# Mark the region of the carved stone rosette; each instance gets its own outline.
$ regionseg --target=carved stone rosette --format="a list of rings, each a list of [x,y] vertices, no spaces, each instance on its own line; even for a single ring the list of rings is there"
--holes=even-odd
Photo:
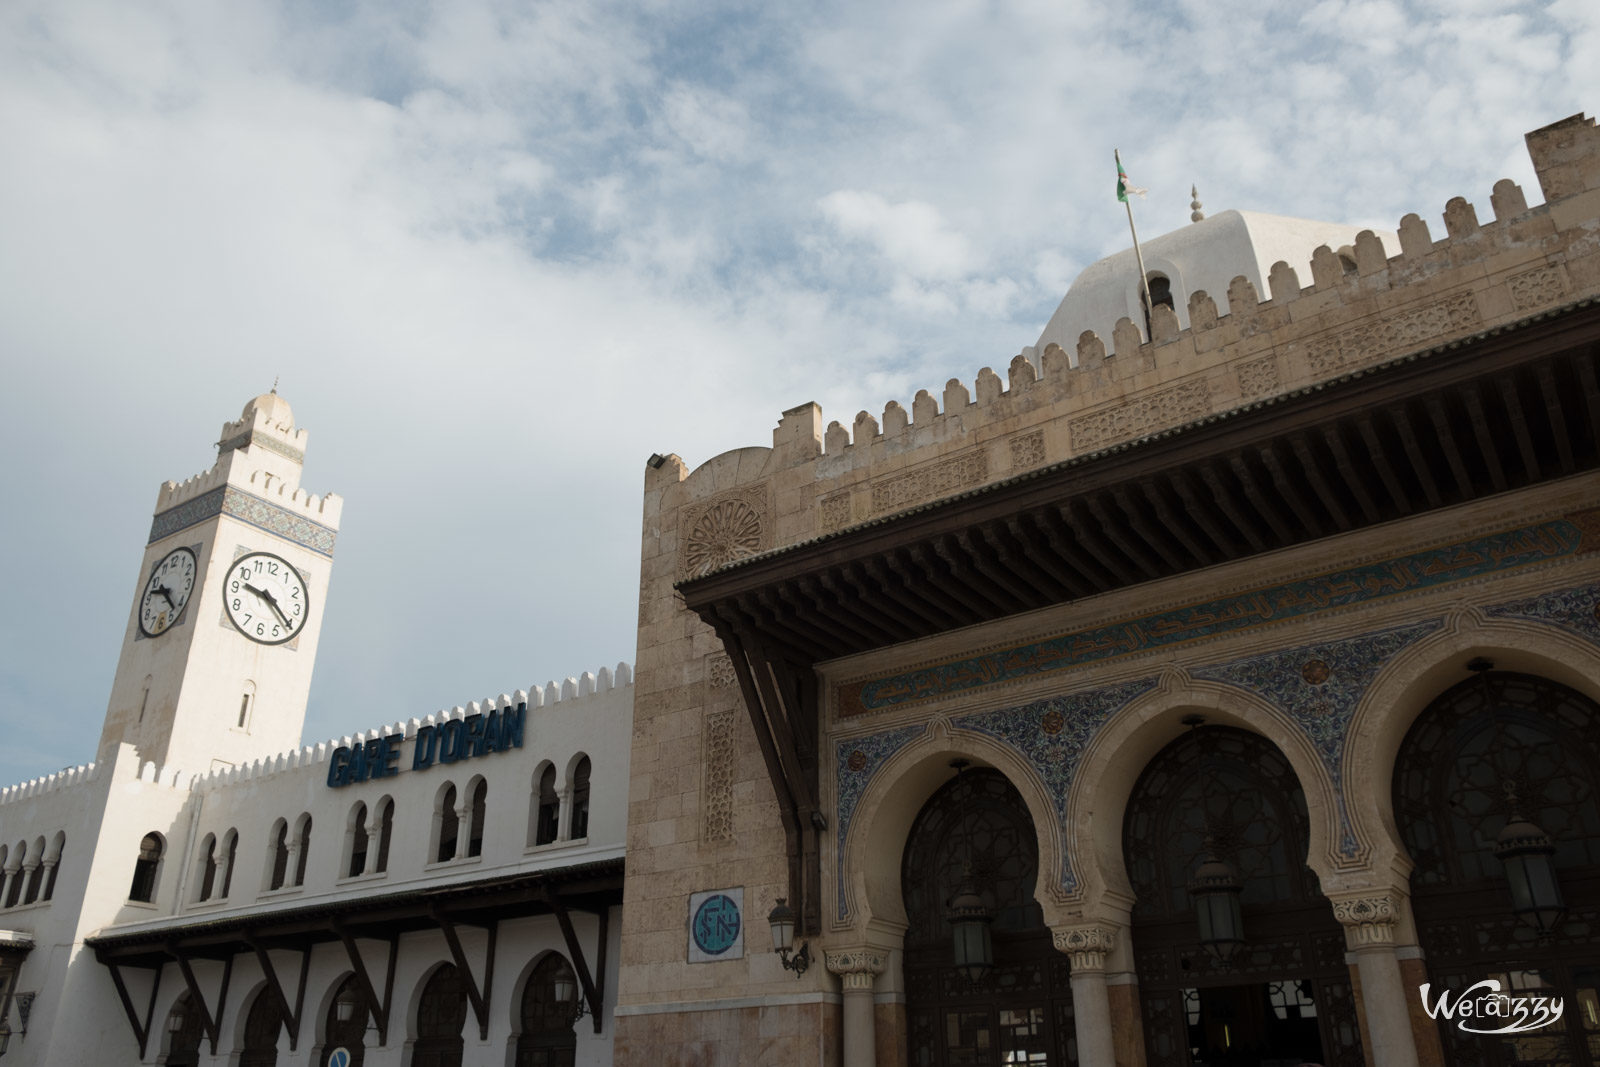
[[[1105,969],[1107,957],[1115,947],[1116,930],[1106,927],[1086,926],[1053,931],[1053,942],[1056,949],[1070,956],[1072,972],[1101,971]]]
[[[844,990],[872,990],[876,976],[884,970],[886,962],[882,953],[869,949],[854,949],[837,952],[825,952],[824,957],[826,969],[841,978]]]
[[[773,540],[766,483],[744,488],[684,507],[678,519],[683,546],[679,569],[683,577],[692,578],[701,576],[737,560],[771,548]]]
[[[1333,902],[1334,916],[1346,929],[1352,947],[1394,944],[1399,903],[1391,893],[1369,896],[1340,899]]]

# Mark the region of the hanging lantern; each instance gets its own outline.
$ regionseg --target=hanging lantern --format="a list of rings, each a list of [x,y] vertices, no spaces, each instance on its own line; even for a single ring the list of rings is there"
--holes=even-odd
[[[1189,888],[1196,909],[1200,943],[1220,961],[1226,964],[1244,943],[1241,903],[1242,888],[1232,867],[1218,857],[1208,840],[1204,860],[1196,872]]]
[[[952,927],[955,968],[971,983],[976,983],[986,976],[993,966],[993,950],[990,926],[994,920],[976,889],[969,865],[964,869],[962,881],[948,904],[946,920]]]
[[[1555,850],[1548,836],[1535,824],[1524,819],[1516,809],[1514,795],[1508,787],[1513,806],[1510,820],[1497,837],[1495,854],[1504,864],[1511,891],[1513,913],[1521,920],[1532,925],[1541,936],[1550,934],[1560,922],[1566,911],[1553,860]]]
[[[553,980],[553,990],[556,1003],[569,1007],[576,998],[577,987],[575,979],[571,971],[563,966],[556,974]]]

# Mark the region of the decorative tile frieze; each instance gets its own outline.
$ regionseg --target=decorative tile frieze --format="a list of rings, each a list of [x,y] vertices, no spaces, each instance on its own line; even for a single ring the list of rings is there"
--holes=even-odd
[[[1110,408],[1069,420],[1069,430],[1073,451],[1079,454],[1196,420],[1210,413],[1211,407],[1208,385],[1203,378],[1197,378],[1134,399]]]
[[[335,547],[336,531],[295,512],[230,486],[222,486],[154,515],[148,544],[221,514],[225,514],[331,558]]]
[[[951,727],[980,733],[1008,745],[1027,761],[1042,782],[1062,825],[1066,826],[1066,809],[1072,783],[1083,752],[1099,728],[1116,712],[1133,699],[1156,688],[1155,679],[1146,679],[1092,691],[1056,696],[1022,705],[961,716],[951,719]],[[1070,892],[1078,883],[1067,856],[1062,854],[1061,887]],[[1062,725],[1051,732],[1057,716]]]
[[[836,742],[836,837],[837,905],[839,918],[849,915],[845,892],[844,865],[845,842],[859,801],[874,776],[886,761],[908,743],[925,733],[926,725],[918,724],[881,732],[869,736],[845,739]]]
[[[1345,744],[1351,719],[1360,700],[1382,667],[1408,645],[1443,628],[1443,619],[1433,619],[1337,641],[1304,646],[1190,670],[1193,677],[1235,685],[1261,696],[1290,715],[1310,740],[1332,781],[1340,804],[1341,854],[1352,857],[1359,851],[1343,795],[1342,770]]]
[[[944,497],[983,484],[988,476],[987,451],[981,448],[920,466],[900,474],[879,479],[871,482],[871,501],[874,514],[897,510]]]
[[[1246,630],[1328,610],[1387,599],[1485,575],[1536,565],[1597,549],[1600,537],[1595,527],[1600,512],[1591,511],[1430,548],[1393,559],[1345,568],[1178,608],[1057,635],[1036,641],[883,676],[841,683],[836,690],[837,715],[843,719],[970,691],[996,684],[1060,672],[1129,655]]]
[[[1486,612],[1491,617],[1519,619],[1555,625],[1576,633],[1592,643],[1600,644],[1600,586],[1584,585],[1490,607]]]

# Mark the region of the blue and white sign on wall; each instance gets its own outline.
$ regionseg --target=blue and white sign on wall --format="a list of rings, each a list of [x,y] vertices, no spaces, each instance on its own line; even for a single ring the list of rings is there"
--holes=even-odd
[[[688,959],[690,963],[709,962],[743,958],[744,952],[743,889],[739,887],[694,893],[689,896],[689,930]]]

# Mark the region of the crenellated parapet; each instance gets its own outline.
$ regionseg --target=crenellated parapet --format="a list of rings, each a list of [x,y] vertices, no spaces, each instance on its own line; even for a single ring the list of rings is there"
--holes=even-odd
[[[17,784],[0,790],[0,805],[12,803],[71,788],[96,780],[100,770],[96,763],[91,762]]]
[[[1528,134],[1527,143],[1547,202],[1530,208],[1524,190],[1508,179],[1494,184],[1485,215],[1461,196],[1443,206],[1441,235],[1414,212],[1399,220],[1395,255],[1371,229],[1338,251],[1324,244],[1297,268],[1282,260],[1272,265],[1264,294],[1242,274],[1220,295],[1195,290],[1186,300],[1187,328],[1168,307],[1157,305],[1148,329],[1123,317],[1108,338],[1083,330],[1069,349],[1053,344],[1016,354],[1000,372],[984,366],[970,384],[958,379],[915,393],[909,412],[898,401],[825,426],[816,404],[786,411],[759,465],[747,449],[712,460],[685,478],[679,559],[711,561],[677,574],[705,573],[733,559],[800,542],[1062,462],[1077,460],[1214,416],[1474,337],[1600,295],[1600,129],[1581,114]]]

